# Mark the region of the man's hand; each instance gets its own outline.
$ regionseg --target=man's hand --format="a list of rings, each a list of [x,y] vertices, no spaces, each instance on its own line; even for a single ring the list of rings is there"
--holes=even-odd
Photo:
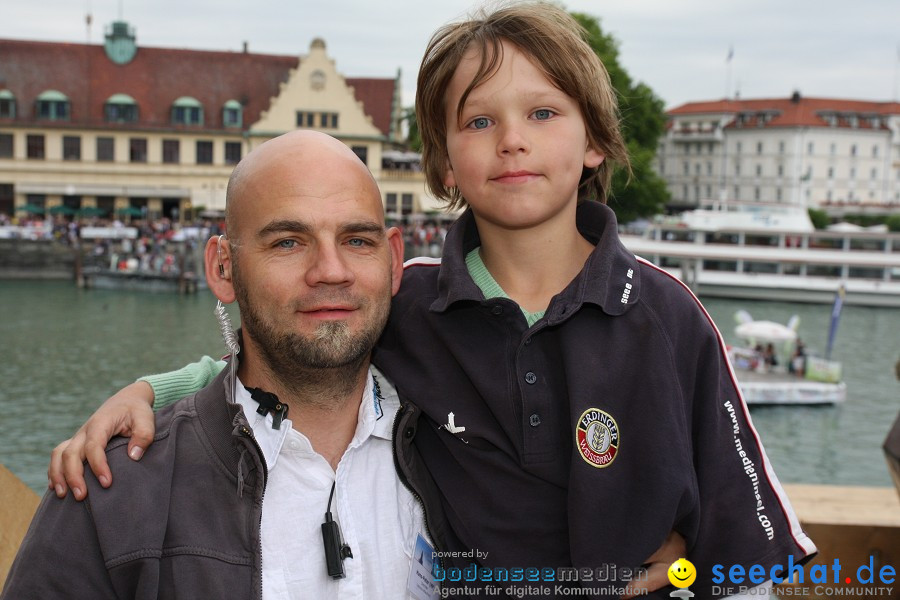
[[[649,592],[657,590],[669,585],[668,570],[673,562],[686,556],[686,544],[684,538],[676,532],[672,531],[657,551],[646,560],[647,580],[640,582],[640,588],[645,588]],[[634,594],[622,596],[623,599],[635,598]]]
[[[148,446],[152,443],[155,427],[152,405],[154,396],[152,387],[145,382],[136,382],[124,388],[108,399],[98,408],[85,424],[80,427],[72,438],[61,443],[52,451],[50,465],[48,470],[49,488],[54,490],[58,497],[63,498],[70,487],[76,500],[82,501],[88,493],[85,483],[83,462],[86,457],[89,465],[103,487],[109,487],[112,483],[112,476],[106,459],[105,450],[108,441],[116,435],[132,436],[128,446],[128,455],[135,460],[139,460]]]

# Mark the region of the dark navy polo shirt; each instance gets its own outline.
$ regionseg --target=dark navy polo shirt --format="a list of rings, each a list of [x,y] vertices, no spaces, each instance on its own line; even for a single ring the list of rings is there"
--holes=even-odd
[[[409,261],[373,362],[395,382],[402,397],[418,405],[426,416],[413,441],[443,497],[442,509],[456,537],[448,550],[477,552],[483,566],[552,568],[572,566],[594,570],[641,566],[674,528],[687,539],[688,557],[699,570],[694,592],[708,598],[712,565],[785,565],[790,554],[796,563],[815,549],[801,529],[762,449],[729,366],[721,336],[696,298],[677,280],[627,251],[618,237],[614,215],[607,206],[588,201],[577,208],[578,230],[596,247],[579,274],[548,306],[545,317],[529,328],[517,304],[505,298],[485,299],[466,269],[465,255],[480,244],[473,216],[468,211],[449,229],[442,261]]]

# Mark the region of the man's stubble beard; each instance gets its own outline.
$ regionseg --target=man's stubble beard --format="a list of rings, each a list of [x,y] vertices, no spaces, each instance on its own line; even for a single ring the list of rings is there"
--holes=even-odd
[[[389,281],[385,298],[354,299],[364,311],[370,304],[375,307],[370,319],[360,331],[353,333],[345,321],[329,321],[319,324],[311,336],[280,329],[264,317],[260,308],[255,305],[243,283],[237,261],[233,259],[232,274],[234,287],[240,311],[242,326],[259,350],[263,361],[281,386],[313,403],[331,405],[332,401],[320,396],[339,395],[356,385],[360,371],[368,366],[367,361],[387,321],[390,308],[390,274],[385,275]],[[331,292],[326,300],[339,302],[348,295],[341,292]]]

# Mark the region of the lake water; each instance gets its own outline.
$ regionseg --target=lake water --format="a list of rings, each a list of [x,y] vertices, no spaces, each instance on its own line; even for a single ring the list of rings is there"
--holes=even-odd
[[[174,369],[205,354],[219,355],[225,352],[212,311],[215,301],[207,291],[190,296],[78,289],[68,282],[34,282],[0,281],[0,409],[5,435],[0,436],[0,461],[36,491],[44,491],[49,452],[58,442],[70,436],[104,398],[141,375]],[[844,309],[833,358],[843,362],[849,401],[837,407],[753,407],[752,417],[779,477],[785,482],[887,486],[891,483],[880,446],[900,409],[900,383],[894,377],[894,365],[900,356],[900,309],[849,307]],[[741,307],[757,318],[785,322],[795,313],[801,316],[800,330],[807,347],[824,351],[830,315],[830,306],[708,299],[704,303],[729,343],[733,342],[734,314]]]

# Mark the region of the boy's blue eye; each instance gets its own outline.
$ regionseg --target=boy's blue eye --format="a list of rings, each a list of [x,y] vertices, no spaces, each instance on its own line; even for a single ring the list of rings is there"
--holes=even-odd
[[[554,114],[552,110],[546,109],[539,109],[533,113],[535,120],[546,120],[551,118]]]
[[[477,129],[483,129],[489,126],[490,122],[489,118],[480,117],[475,119],[470,123],[470,127]]]

